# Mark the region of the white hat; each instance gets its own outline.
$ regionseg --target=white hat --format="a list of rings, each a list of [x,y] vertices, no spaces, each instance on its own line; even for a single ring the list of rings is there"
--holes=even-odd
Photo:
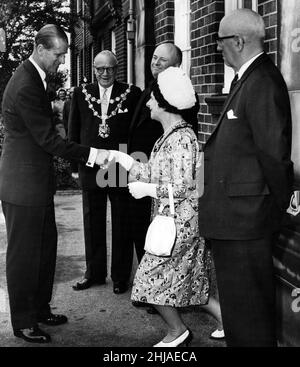
[[[158,86],[160,91],[164,98],[171,106],[175,107],[179,110],[188,109],[194,106],[196,102],[195,92],[192,84],[190,79],[187,75],[181,68],[175,67],[168,67],[167,69],[158,74],[157,81]]]

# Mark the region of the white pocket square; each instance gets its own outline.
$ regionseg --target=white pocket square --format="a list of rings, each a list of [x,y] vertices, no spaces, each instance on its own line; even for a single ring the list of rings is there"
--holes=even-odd
[[[128,112],[128,110],[126,107],[124,110],[120,109],[119,108],[118,113],[124,113]]]
[[[227,112],[227,118],[230,119],[236,119],[239,117],[235,116],[235,115],[233,110],[231,110]]]

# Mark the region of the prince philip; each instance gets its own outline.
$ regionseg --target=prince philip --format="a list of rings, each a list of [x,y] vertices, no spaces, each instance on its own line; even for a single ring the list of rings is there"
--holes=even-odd
[[[54,155],[78,161],[91,168],[101,155],[96,149],[74,143],[66,143],[56,132],[52,114],[51,104],[46,91],[47,86],[46,75],[57,71],[59,65],[64,63],[68,47],[68,37],[58,25],[48,24],[38,31],[35,38],[34,50],[30,58],[22,63],[13,74],[4,91],[2,109],[4,121],[5,135],[0,164],[0,197],[5,218],[8,242],[6,264],[6,270],[12,326],[15,336],[34,343],[46,343],[51,341],[51,336],[39,328],[38,323],[54,326],[67,322],[67,316],[52,313],[49,304],[51,300],[56,260],[57,236],[53,198],[55,187],[53,160]]]
[[[86,259],[86,271],[83,279],[79,281],[73,286],[73,290],[84,290],[95,284],[105,284],[107,275],[107,247],[106,234],[107,212],[107,199],[109,198],[111,206],[112,240],[111,269],[111,277],[113,281],[113,291],[117,294],[124,293],[127,289],[131,272],[133,245],[130,239],[128,217],[129,193],[127,187],[127,173],[117,166],[109,170],[109,177],[102,175],[103,171],[98,173],[98,169],[87,170],[83,164],[73,165],[73,177],[79,172],[80,184],[82,188],[84,231]],[[135,108],[141,93],[140,89],[134,86],[118,82],[116,78],[117,72],[117,58],[111,51],[105,50],[96,55],[94,62],[94,71],[97,79],[96,83],[88,84],[75,88],[71,104],[69,119],[69,139],[74,142],[85,144],[89,144],[102,149],[120,149],[120,144],[127,145],[129,127]]]

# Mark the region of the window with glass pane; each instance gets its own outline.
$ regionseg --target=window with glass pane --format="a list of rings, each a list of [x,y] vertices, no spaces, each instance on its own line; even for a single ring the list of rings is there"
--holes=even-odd
[[[245,8],[252,9],[253,5],[253,1],[251,0],[243,0],[243,8]]]
[[[190,16],[191,12],[190,5],[190,0],[175,0],[174,6],[175,8],[175,22],[174,43],[181,49],[183,58],[182,63],[182,68],[189,76],[190,72],[191,46],[190,33],[191,35],[190,26]]]

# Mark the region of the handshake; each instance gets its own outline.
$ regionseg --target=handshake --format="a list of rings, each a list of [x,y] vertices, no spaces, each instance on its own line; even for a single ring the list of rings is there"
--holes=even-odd
[[[110,152],[109,150],[99,149],[98,150],[97,156],[95,162],[95,163],[100,166],[100,168],[106,169],[109,165],[109,158]]]
[[[103,169],[107,169],[111,163],[113,161],[118,163],[122,166],[128,171],[129,171],[135,162],[133,158],[125,153],[114,150],[109,150],[98,149],[98,152],[95,163]],[[137,182],[133,182],[128,184],[129,191],[134,198],[139,199],[148,196],[155,198],[157,198],[157,193],[156,191],[157,185],[152,183]]]
[[[133,158],[125,153],[114,150],[110,150],[98,149],[97,157],[96,158],[95,163],[101,167],[99,168],[106,169],[107,169],[111,163],[113,161],[120,164],[122,166],[128,171],[129,171],[132,166],[135,162]]]

